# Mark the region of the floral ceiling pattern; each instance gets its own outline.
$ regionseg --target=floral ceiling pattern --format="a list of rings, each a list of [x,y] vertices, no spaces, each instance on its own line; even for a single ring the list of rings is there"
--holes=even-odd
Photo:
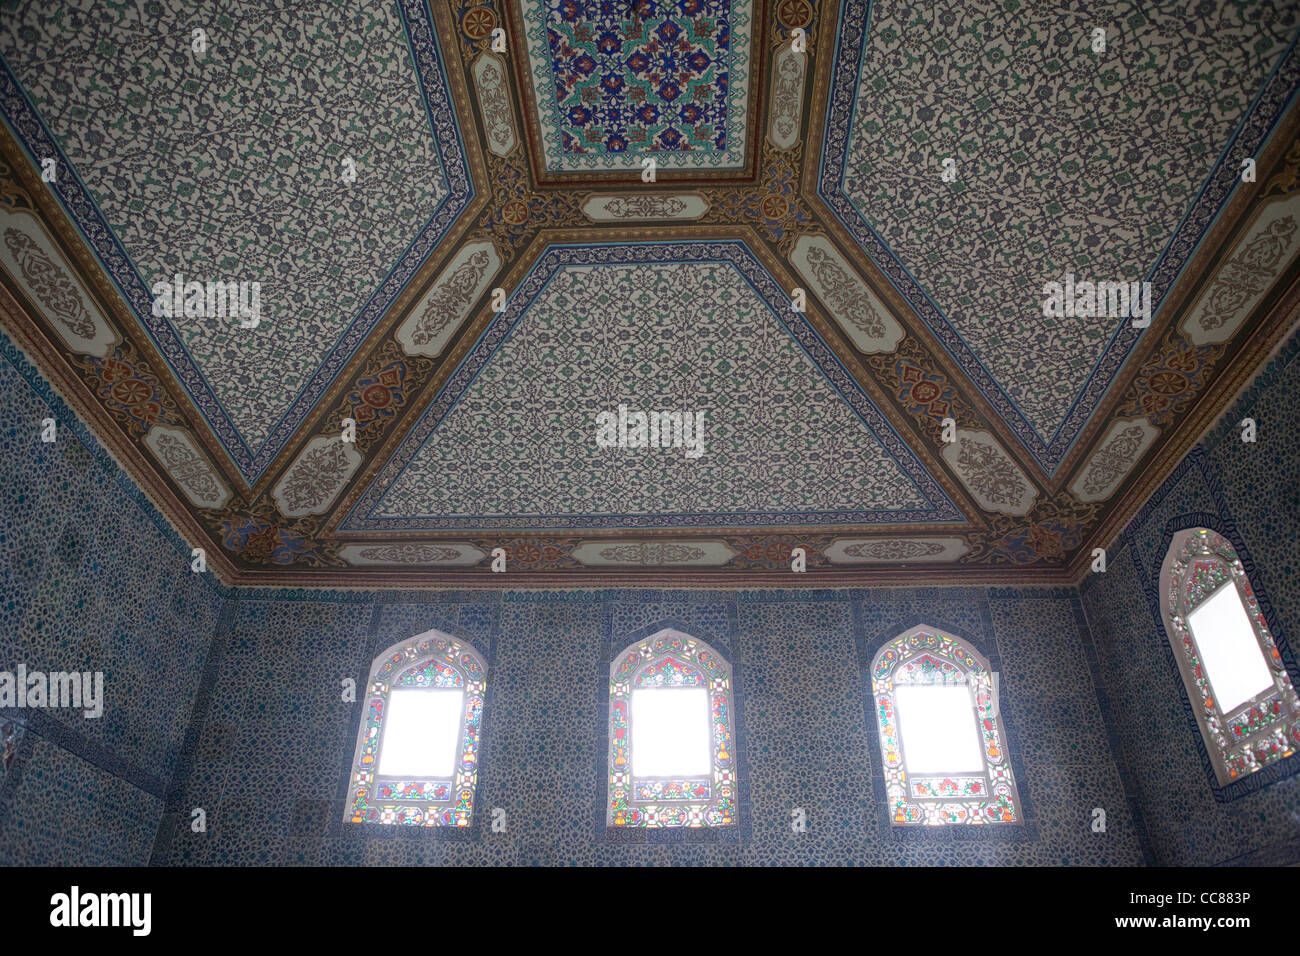
[[[1297,10],[1287,3],[1074,5],[890,0],[400,0],[215,11],[174,0],[69,9],[9,0],[0,30],[0,321],[224,579],[241,583],[590,584],[621,582],[859,583],[888,579],[1073,580],[1286,332],[1300,241],[1300,113],[1286,109],[1300,82]],[[1044,304],[1051,283],[1111,292],[1056,314]]]

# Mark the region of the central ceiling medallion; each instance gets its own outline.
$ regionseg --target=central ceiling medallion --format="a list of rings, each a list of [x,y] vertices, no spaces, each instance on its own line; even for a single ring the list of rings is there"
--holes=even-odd
[[[653,155],[660,169],[714,172],[744,168],[747,142],[753,0],[684,0],[678,3],[609,4],[593,0],[522,0],[521,12],[535,114],[544,166],[548,173],[641,171],[644,158]]]

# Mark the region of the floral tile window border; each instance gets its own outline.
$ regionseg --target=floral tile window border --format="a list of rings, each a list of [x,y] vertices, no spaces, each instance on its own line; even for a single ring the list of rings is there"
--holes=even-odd
[[[371,670],[352,764],[344,822],[431,827],[469,827],[473,814],[481,742],[480,738],[486,690],[486,665],[480,653],[466,642],[434,630],[391,646],[375,658]],[[394,688],[460,688],[464,694],[460,733],[453,777],[421,779],[381,775],[377,772],[383,744],[384,720]]]
[[[612,828],[684,828],[729,827],[737,824],[737,773],[733,739],[733,701],[731,668],[725,658],[703,641],[668,627],[630,645],[617,655],[610,667],[608,782],[606,825]],[[705,687],[709,698],[711,771],[706,775],[687,778],[635,777],[632,772],[631,691],[655,687],[676,688]]]
[[[878,724],[890,823],[896,827],[933,827],[1023,823],[1023,809],[1001,729],[989,663],[968,642],[934,627],[920,625],[885,643],[876,653],[871,664],[871,687]],[[900,685],[965,685],[971,693],[984,764],[983,771],[909,776],[899,725],[896,691]]]
[[[1300,702],[1278,646],[1242,562],[1232,544],[1223,535],[1204,527],[1185,529],[1174,534],[1160,574],[1161,613],[1167,636],[1219,786],[1242,780],[1300,750]],[[1187,616],[1226,586],[1235,588],[1245,610],[1274,685],[1225,713],[1213,694]]]

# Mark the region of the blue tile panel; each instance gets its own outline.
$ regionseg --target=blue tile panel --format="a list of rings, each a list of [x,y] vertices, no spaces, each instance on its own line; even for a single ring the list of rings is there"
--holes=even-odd
[[[1295,651],[1300,625],[1300,550],[1295,542],[1300,523],[1300,451],[1292,432],[1300,401],[1300,336],[1293,336],[1201,443],[1168,478],[1109,549],[1107,572],[1090,576],[1080,588],[1114,725],[1119,733],[1118,758],[1129,771],[1158,864],[1191,865],[1298,862],[1297,821],[1300,817],[1300,756],[1283,760],[1242,780],[1219,787],[1159,616],[1158,576],[1174,530],[1208,525],[1235,544],[1295,682],[1300,680]],[[1257,443],[1243,443],[1238,425],[1245,416],[1257,420]]]
[[[1217,525],[1241,547],[1276,633],[1285,641],[1297,625],[1295,515],[1300,461],[1284,435],[1298,403],[1297,339],[1270,365],[1232,414],[1258,418],[1261,443],[1245,447],[1222,425],[1171,476],[1112,548],[1108,570],[1075,588],[969,588],[707,591],[668,590],[367,592],[318,589],[223,589],[188,573],[188,550],[7,341],[0,379],[16,410],[0,428],[7,498],[0,533],[4,658],[50,669],[103,669],[108,706],[98,722],[54,711],[22,711],[18,760],[0,780],[0,858],[7,862],[214,864],[1090,864],[1295,862],[1298,777],[1279,774],[1255,790],[1216,792],[1150,597],[1171,524],[1192,516]],[[612,841],[603,820],[607,667],[612,654],[652,628],[669,624],[706,638],[735,663],[737,744],[741,758],[740,827],[708,842]],[[997,671],[1026,826],[955,835],[951,828],[904,836],[890,826],[880,794],[878,731],[863,692],[869,653],[887,636],[924,621],[972,640]],[[379,649],[434,627],[472,641],[490,665],[478,807],[506,809],[507,832],[492,833],[486,811],[467,832],[343,824],[341,818],[360,705],[343,701],[344,678],[362,679]],[[36,437],[44,416],[68,425],[52,447]],[[196,807],[207,814],[206,833],[188,826]],[[1106,832],[1091,829],[1095,808],[1106,810]],[[805,812],[807,832],[790,827],[795,808]]]
[[[189,549],[10,340],[0,334],[0,390],[7,398],[8,412],[0,423],[0,483],[5,501],[0,513],[0,669],[13,674],[21,663],[29,671],[103,672],[103,714],[87,719],[81,710],[4,708],[0,718],[18,726],[18,755],[9,773],[0,776],[0,861],[11,863],[123,864],[148,862],[168,786],[176,770],[223,596],[211,576],[191,573]],[[56,422],[56,441],[41,442],[42,421]]]

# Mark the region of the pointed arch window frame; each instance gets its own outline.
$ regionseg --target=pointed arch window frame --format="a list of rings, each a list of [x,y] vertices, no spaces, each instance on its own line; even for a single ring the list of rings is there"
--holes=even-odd
[[[484,713],[487,701],[487,662],[481,653],[466,640],[435,628],[391,645],[374,657],[361,701],[362,709],[347,781],[343,823],[468,830],[476,820],[475,813]],[[384,723],[393,688],[448,687],[460,687],[464,694],[452,777],[421,778],[413,775],[382,775],[377,772],[383,744]]]
[[[884,798],[890,832],[899,837],[979,837],[1000,840],[1030,840],[1037,837],[1018,778],[1024,778],[1006,714],[1006,701],[996,699],[994,685],[995,661],[983,655],[974,641],[952,628],[922,622],[889,632],[866,650],[864,682],[865,696],[874,727],[873,739],[881,773],[875,792]],[[934,796],[915,792],[907,773],[895,693],[899,668],[928,655],[962,673],[962,683],[970,689],[974,723],[980,738],[983,771],[974,773],[928,773],[919,775],[922,783],[935,790]],[[958,790],[977,777],[994,804],[974,813],[972,795],[946,792],[945,781],[952,779]],[[959,810],[965,815],[954,819]]]
[[[1158,578],[1159,617],[1185,695],[1185,703],[1194,718],[1216,799],[1229,800],[1300,770],[1300,702],[1288,664],[1286,642],[1270,628],[1271,609],[1250,574],[1242,553],[1228,534],[1208,524],[1165,528],[1169,542]],[[1187,624],[1188,615],[1226,587],[1234,588],[1250,623],[1273,684],[1225,713],[1217,702],[1192,631]]]
[[[677,626],[661,624],[641,630],[612,649],[605,692],[608,738],[602,777],[603,806],[600,818],[602,828],[614,840],[739,840],[747,830],[742,801],[743,757],[736,736],[739,702],[735,688],[735,663],[714,644]],[[631,693],[638,681],[670,659],[677,664],[676,675],[694,681],[688,684],[656,682],[656,686],[703,686],[709,692],[710,736],[710,771],[707,778],[666,781],[655,778],[635,778],[632,773]],[[664,799],[665,782],[682,785],[708,782],[710,794],[703,799],[684,794],[681,798]],[[660,796],[635,794],[637,786],[657,787]]]

